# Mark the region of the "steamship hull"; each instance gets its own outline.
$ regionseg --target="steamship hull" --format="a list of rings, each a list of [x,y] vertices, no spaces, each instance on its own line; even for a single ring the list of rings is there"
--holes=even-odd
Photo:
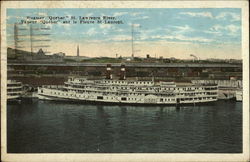
[[[94,81],[90,81],[93,83],[79,83],[74,80],[73,83],[69,81],[64,84],[66,85],[61,87],[53,86],[43,86],[38,88],[38,98],[42,100],[70,101],[97,103],[122,104],[133,104],[156,105],[166,105],[187,104],[191,104],[206,103],[210,102],[217,101],[217,86],[196,86],[194,85],[190,86],[186,86],[176,87],[173,83],[166,85],[156,85],[152,82],[134,81],[116,81],[112,80]],[[136,84],[144,84],[144,86],[139,86]],[[116,85],[119,83],[121,85]]]
[[[185,103],[187,102],[177,103],[153,103],[135,102],[127,102],[109,101],[92,100],[88,100],[76,98],[75,99],[71,98],[65,98],[55,97],[43,95],[39,95],[39,99],[44,101],[59,102],[73,103],[86,104],[103,105],[121,105],[140,106],[168,106],[185,105],[208,105],[212,104],[218,100],[205,101],[201,102],[193,102]]]
[[[197,99],[199,98],[188,99],[188,101],[181,100],[183,99],[181,98],[164,98],[151,95],[150,98],[146,97],[130,96],[123,97],[113,96],[103,96],[100,94],[95,94],[87,96],[80,94],[75,93],[75,94],[70,93],[68,94],[66,93],[62,90],[54,90],[42,88],[39,88],[39,92],[43,91],[44,92],[38,94],[38,98],[42,100],[59,101],[65,101],[76,102],[87,103],[102,104],[106,104],[111,105],[109,104],[122,105],[179,105],[188,104],[192,105],[208,103],[217,101],[217,98],[213,97],[207,97],[202,100]],[[124,99],[132,99],[135,101],[129,101]],[[103,97],[107,99],[105,99],[101,98]]]
[[[238,90],[237,92],[236,90],[236,101],[242,101],[243,99],[243,94],[242,90]]]
[[[63,86],[43,86],[38,88],[38,98],[44,100],[72,101],[88,102],[97,103],[122,104],[133,104],[156,105],[169,105],[190,104],[207,103],[217,101],[218,91],[217,85],[198,85],[190,84],[178,85],[174,82],[164,82],[146,81],[130,80],[126,80],[125,75],[126,71],[124,65],[121,66],[120,76],[120,80],[113,80],[111,73],[111,66],[109,63],[107,66],[106,79],[98,80],[89,80],[85,78],[76,78],[72,77],[67,80]]]

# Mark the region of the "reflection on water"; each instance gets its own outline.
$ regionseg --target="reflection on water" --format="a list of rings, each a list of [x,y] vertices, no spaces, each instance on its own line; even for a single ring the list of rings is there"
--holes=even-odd
[[[91,105],[71,103],[65,103],[31,100],[22,100],[22,103],[9,103],[7,107],[8,111],[7,140],[8,144],[7,151],[14,153],[40,153],[45,152],[54,153],[58,152],[73,153],[79,153],[102,152],[106,153],[133,152],[161,152],[165,153],[180,152],[242,152],[242,102],[220,101],[210,105],[194,106],[182,106],[178,108],[174,106],[149,106],[145,107],[137,106],[119,106],[97,105]]]

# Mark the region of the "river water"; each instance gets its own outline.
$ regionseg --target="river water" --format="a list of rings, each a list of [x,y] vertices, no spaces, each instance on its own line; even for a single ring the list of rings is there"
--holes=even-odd
[[[242,152],[242,103],[233,101],[218,101],[211,104],[199,106],[181,106],[179,109],[174,106],[149,106],[145,107],[139,106],[119,106],[95,105],[64,102],[43,101],[27,99],[23,99],[18,103],[8,103],[7,108],[7,152],[10,153],[104,153],[209,153],[238,153]]]

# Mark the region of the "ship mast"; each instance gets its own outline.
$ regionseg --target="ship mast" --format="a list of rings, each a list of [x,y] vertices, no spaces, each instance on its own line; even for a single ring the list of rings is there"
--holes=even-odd
[[[132,59],[134,59],[134,24],[132,24],[131,27],[131,43],[132,55]]]
[[[33,54],[33,29],[31,24],[30,27],[30,53]]]

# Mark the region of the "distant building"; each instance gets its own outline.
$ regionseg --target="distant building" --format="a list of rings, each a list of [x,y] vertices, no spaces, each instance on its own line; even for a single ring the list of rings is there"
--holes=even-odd
[[[79,57],[79,45],[77,45],[77,57]]]
[[[40,48],[36,54],[33,54],[32,60],[46,59],[47,58],[44,51],[41,49]],[[26,59],[27,61],[27,58]]]
[[[39,51],[37,53],[38,56],[44,56],[45,54],[42,49],[39,49]]]
[[[175,57],[171,57],[170,60],[173,61],[177,59]]]
[[[61,52],[53,54],[59,56],[61,57],[65,57],[65,53]]]

